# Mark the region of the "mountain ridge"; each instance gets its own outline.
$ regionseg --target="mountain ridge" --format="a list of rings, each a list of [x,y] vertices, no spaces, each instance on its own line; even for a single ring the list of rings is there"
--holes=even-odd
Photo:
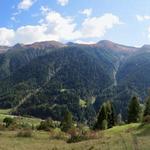
[[[66,46],[81,45],[94,46],[98,45],[99,46],[112,48],[115,47],[115,48],[120,47],[120,48],[123,47],[125,48],[121,50],[127,51],[131,49],[132,51],[136,51],[138,49],[142,48],[146,48],[150,49],[150,45],[146,44],[142,45],[144,46],[139,47],[131,46],[127,46],[123,44],[118,44],[120,43],[113,42],[109,40],[102,40],[97,42],[96,42],[92,44],[88,43],[90,44],[80,43],[81,44],[74,42],[69,42],[65,44],[62,43],[58,41],[43,41],[35,42],[28,44],[18,43],[12,46],[0,46],[0,47],[9,48],[16,47],[18,45],[23,46],[27,48],[34,48],[35,45],[35,48],[39,48],[40,46],[40,48],[45,45],[45,48],[48,48],[48,46],[53,46],[58,48]]]

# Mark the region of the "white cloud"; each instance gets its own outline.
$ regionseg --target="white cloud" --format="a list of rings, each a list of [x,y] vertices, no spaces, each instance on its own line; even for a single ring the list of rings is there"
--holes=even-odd
[[[72,22],[75,21],[70,17],[64,17],[60,14],[58,12],[47,10],[44,14],[43,19],[40,24],[36,25],[28,25],[17,28],[19,29],[14,30],[6,29],[8,30],[3,30],[4,33],[6,32],[6,35],[10,35],[9,34],[12,30],[14,34],[14,35],[10,40],[9,36],[5,36],[4,34],[2,34],[1,43],[5,44],[5,45],[9,44],[22,43],[28,44],[36,41],[40,41],[55,40],[60,41],[76,39],[81,36],[79,31],[75,30],[76,26],[76,23]]]
[[[69,0],[57,0],[58,4],[60,4],[62,6],[66,6],[69,2]]]
[[[37,25],[30,25],[22,26],[18,28],[15,30],[3,28],[0,28],[0,33],[1,37],[0,44],[3,45],[7,45],[11,44],[12,45],[18,43],[22,43],[27,44],[40,41],[56,40],[59,41],[76,41],[82,43],[90,43],[87,41],[93,41],[93,39],[103,37],[104,35],[108,30],[121,23],[118,17],[112,14],[104,14],[103,16],[93,17],[86,17],[80,25],[76,23],[73,17],[69,16],[64,16],[59,13],[55,11],[53,11],[46,7],[41,7],[42,14],[43,16],[42,18]]]
[[[18,9],[22,10],[26,10],[30,8],[36,1],[37,0],[21,0],[21,1],[18,5]]]
[[[87,9],[85,9],[81,11],[81,14],[83,14],[87,16],[87,17],[91,16],[93,9],[91,8]]]
[[[80,40],[76,40],[75,43],[80,44],[95,44],[95,41],[86,41]]]
[[[44,41],[49,39],[53,40],[51,39],[57,40],[57,38],[51,35],[46,34],[47,27],[43,25],[39,25],[35,26],[27,25],[29,26],[24,26],[17,29],[15,33],[15,42],[19,43],[23,43],[27,44],[37,41]]]
[[[4,28],[0,28],[0,45],[10,45],[15,36],[15,34],[13,30],[11,29]]]
[[[146,15],[142,16],[143,15],[136,15],[137,20],[139,21],[150,20],[150,16]]]
[[[64,17],[60,14],[59,13],[54,11],[50,11],[50,12],[46,14],[44,22],[44,24],[48,25],[47,26],[47,33],[50,33],[58,36],[60,40],[69,40],[78,38],[80,36],[80,32],[76,30],[76,28],[77,24],[75,23],[74,22],[73,18],[71,17]]]
[[[104,36],[104,35],[108,29],[111,29],[114,25],[121,24],[119,17],[116,16],[110,13],[106,14],[103,14],[105,15],[98,17],[86,18],[82,24],[82,29],[81,31],[84,39],[84,37],[87,38],[99,38],[103,36]]]
[[[50,10],[48,6],[41,6],[40,11],[41,9],[42,14],[48,13]]]
[[[150,26],[148,29],[148,37],[150,40]]]

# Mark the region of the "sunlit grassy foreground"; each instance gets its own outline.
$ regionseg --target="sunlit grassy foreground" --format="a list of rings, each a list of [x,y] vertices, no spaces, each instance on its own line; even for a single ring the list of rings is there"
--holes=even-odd
[[[140,126],[138,125],[140,124],[128,124],[130,125],[118,126],[113,128],[105,131],[99,132],[99,138],[95,140],[90,140],[77,143],[69,144],[62,140],[51,140],[49,132],[42,132],[34,131],[33,136],[34,137],[28,138],[20,138],[16,136],[17,132],[18,131],[0,131],[0,150],[58,150],[109,150],[149,150],[150,148],[150,125]]]
[[[17,137],[18,130],[12,131],[5,130],[5,131],[1,130],[0,133],[0,150],[150,150],[150,124],[146,125],[134,124],[129,124],[127,125],[117,126],[107,130],[103,131],[97,131],[98,138],[85,141],[84,141],[77,143],[69,144],[64,140],[55,139],[51,136],[55,136],[52,134],[56,134],[57,130],[56,129],[53,133],[41,131],[33,131],[33,133],[32,137],[22,138],[24,137]],[[25,123],[29,123],[30,124],[35,125],[39,124],[41,120],[39,119],[34,118],[20,117],[20,121]],[[11,117],[16,117],[14,116],[9,115],[10,110],[0,110],[0,122],[2,123],[3,119],[8,116]]]
[[[18,117],[21,119],[17,120],[24,123],[28,123],[32,125],[32,124],[35,125],[39,124],[41,120],[42,119],[36,118],[22,117]],[[0,122],[3,122],[3,119],[6,117],[13,117],[11,118],[17,117],[9,114],[11,111],[11,109],[0,109]]]

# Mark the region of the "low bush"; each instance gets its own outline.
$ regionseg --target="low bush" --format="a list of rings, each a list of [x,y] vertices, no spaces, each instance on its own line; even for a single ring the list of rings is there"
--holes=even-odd
[[[20,125],[15,122],[12,123],[12,125],[11,123],[7,129],[13,131],[17,129],[20,129]]]
[[[97,132],[93,131],[90,131],[86,133],[85,136],[89,139],[97,139],[101,136],[103,135],[99,135]]]
[[[87,130],[83,130],[78,128],[73,127],[75,128],[71,128],[68,132],[70,136],[70,137],[67,142],[70,143],[74,143],[83,141],[91,139],[97,139],[98,138],[98,134],[94,131]]]
[[[148,115],[143,118],[143,123],[145,123],[148,124],[146,123],[150,124],[150,115]]]
[[[82,134],[82,130],[78,128],[74,127],[70,128],[72,129],[69,129],[67,133],[72,137],[81,135]]]
[[[77,135],[75,136],[71,136],[70,140],[69,138],[67,142],[68,143],[75,143],[87,140],[89,139],[85,136],[83,135]]]
[[[32,137],[32,130],[28,129],[24,130],[20,130],[17,134],[17,137]]]
[[[5,126],[8,127],[12,124],[13,124],[15,120],[13,119],[15,118],[10,117],[6,117],[5,119],[4,117],[3,123],[5,123]]]
[[[0,131],[4,131],[6,128],[3,124],[0,124]]]
[[[21,128],[26,129],[32,129],[33,128],[31,124],[27,123],[21,123],[20,126]]]
[[[64,140],[67,140],[69,136],[69,135],[61,131],[61,129],[57,128],[56,129],[52,129],[50,132],[50,139]]]
[[[49,131],[53,128],[55,128],[55,125],[51,119],[46,119],[48,120],[42,121],[41,122],[39,126],[37,126],[37,130],[40,130]]]

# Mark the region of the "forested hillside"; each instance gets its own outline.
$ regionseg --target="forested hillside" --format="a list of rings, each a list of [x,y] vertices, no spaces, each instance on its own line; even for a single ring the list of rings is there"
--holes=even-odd
[[[95,44],[89,45],[70,43],[66,45],[54,41],[50,42],[34,43],[30,45],[26,45],[18,44],[10,48],[5,52],[0,55],[0,108],[14,108],[12,113],[20,115],[29,115],[44,118],[52,117],[54,119],[61,120],[63,114],[66,109],[72,112],[74,119],[82,122],[87,121],[93,122],[97,111],[103,102],[107,100],[113,100],[118,114],[122,113],[123,117],[126,117],[127,104],[133,95],[137,95],[141,98],[141,102],[147,95],[147,92],[150,85],[150,80],[149,76],[150,72],[149,65],[150,61],[149,48],[148,46],[140,48],[131,47],[125,46],[108,41],[101,41]]]

